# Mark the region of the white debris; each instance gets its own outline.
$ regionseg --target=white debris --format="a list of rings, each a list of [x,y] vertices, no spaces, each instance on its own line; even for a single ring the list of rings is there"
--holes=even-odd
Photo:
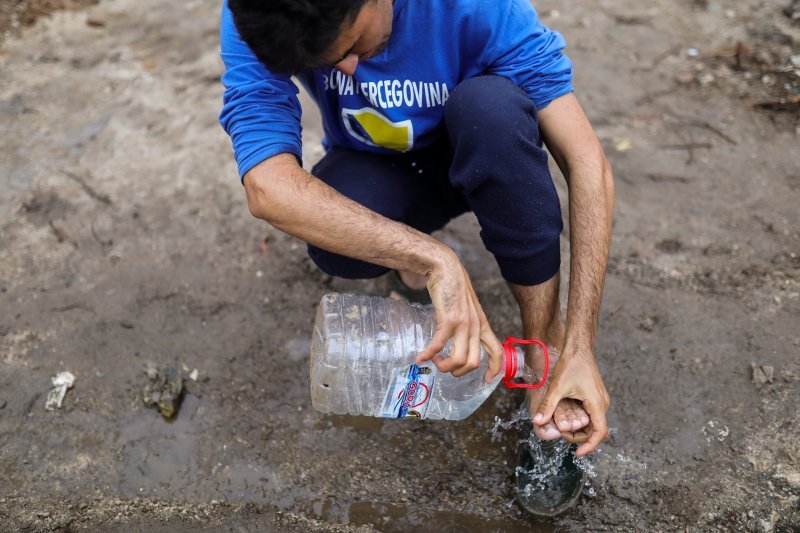
[[[192,370],[188,377],[193,381],[196,382],[198,378],[199,374],[199,372],[196,368]]]
[[[720,421],[710,420],[701,430],[709,444],[714,440],[723,443],[730,434],[730,430],[728,426],[724,424]]]
[[[45,408],[48,410],[54,410],[62,407],[62,403],[68,389],[69,389],[73,386],[75,379],[74,375],[70,371],[65,371],[59,373],[51,379],[54,388],[48,392]]]

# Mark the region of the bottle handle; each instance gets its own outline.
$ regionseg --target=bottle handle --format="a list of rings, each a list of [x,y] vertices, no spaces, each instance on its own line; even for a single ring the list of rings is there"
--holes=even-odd
[[[502,380],[505,387],[511,389],[517,388],[534,389],[538,389],[545,385],[548,376],[549,368],[549,356],[547,346],[542,341],[535,339],[528,340],[511,337],[507,337],[506,342],[502,345],[505,352],[505,373]],[[545,366],[542,378],[537,384],[517,383],[510,381],[515,378],[518,366],[518,360],[517,351],[513,345],[528,345],[531,344],[537,344],[543,349]]]

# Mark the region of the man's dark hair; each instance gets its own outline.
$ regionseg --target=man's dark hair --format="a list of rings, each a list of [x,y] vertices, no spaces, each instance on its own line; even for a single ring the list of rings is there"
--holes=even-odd
[[[316,65],[322,56],[338,37],[342,24],[354,20],[363,5],[371,0],[229,0],[229,7],[233,15],[235,25],[242,39],[251,48],[258,59],[272,72],[293,74],[305,68]]]

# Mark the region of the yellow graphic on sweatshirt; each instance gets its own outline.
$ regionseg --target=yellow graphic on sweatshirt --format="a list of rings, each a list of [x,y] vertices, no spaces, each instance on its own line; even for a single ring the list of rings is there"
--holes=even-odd
[[[351,136],[364,143],[371,146],[377,146],[400,152],[409,151],[413,146],[413,126],[410,120],[395,122],[390,120],[377,111],[371,108],[363,108],[357,110],[342,108],[342,119],[346,129]]]

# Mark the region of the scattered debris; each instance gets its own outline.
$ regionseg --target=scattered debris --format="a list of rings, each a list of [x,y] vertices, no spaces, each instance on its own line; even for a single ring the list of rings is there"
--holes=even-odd
[[[783,370],[781,371],[781,375],[783,379],[786,383],[791,383],[797,381],[798,381],[798,377],[796,373],[792,371],[787,369],[788,370]]]
[[[698,120],[691,120],[690,125],[704,128],[713,133],[724,140],[730,144],[734,145],[738,145],[737,141],[722,131],[721,129],[706,121]]]
[[[618,140],[615,144],[615,149],[619,152],[624,152],[629,150],[634,146],[631,140],[627,138],[623,138]]]
[[[5,400],[0,399],[0,410],[4,409],[5,408],[7,404]]]
[[[688,176],[672,174],[650,173],[643,176],[647,179],[654,182],[667,182],[686,183],[690,183],[696,179]]]
[[[800,112],[800,93],[791,97],[757,102],[753,104],[754,107],[778,112],[782,111],[787,112],[793,111],[796,112]]]
[[[766,365],[758,365],[755,363],[751,363],[752,375],[752,380],[759,388],[766,384],[770,384],[773,383],[774,377],[774,367]]]
[[[792,2],[784,8],[783,12],[785,16],[791,20],[793,24],[800,24],[800,0],[792,0]]]
[[[78,244],[73,240],[69,236],[63,229],[55,225],[54,220],[48,220],[48,223],[56,238],[58,243],[67,242],[73,246],[73,247],[78,248]]]
[[[775,112],[796,113],[800,110],[800,68],[798,64],[800,53],[800,42],[778,26],[765,26],[753,24],[746,24],[749,36],[745,42],[738,41],[734,46],[722,49],[702,57],[704,68],[710,69],[701,75],[713,75],[718,81],[718,86],[727,87],[730,92],[749,101],[755,109]],[[799,9],[800,1],[795,1],[793,5],[786,8],[785,12],[790,19]]]
[[[656,249],[664,253],[670,254],[674,254],[679,253],[684,250],[683,244],[680,240],[672,238],[673,239],[664,239],[655,244]]]
[[[719,421],[711,420],[700,430],[706,437],[706,441],[710,444],[714,440],[721,442],[725,441],[730,434],[730,430],[728,426]]]
[[[641,320],[637,326],[640,329],[646,332],[652,332],[654,329],[657,322],[657,317],[650,317],[648,316]]]
[[[100,202],[107,205],[111,205],[112,201],[109,196],[96,191],[81,177],[71,172],[62,169],[63,174],[77,183],[87,195]]]
[[[150,382],[143,390],[143,400],[146,406],[156,407],[165,418],[170,419],[176,415],[179,409],[183,396],[184,389],[183,378],[179,375],[176,367],[170,366],[161,371],[153,363],[147,363],[145,370]]]
[[[73,388],[75,377],[70,371],[64,371],[59,373],[51,379],[53,387],[47,395],[45,409],[51,411],[62,407],[62,403],[68,389]]]
[[[682,150],[705,149],[709,149],[713,148],[713,144],[708,142],[699,142],[695,143],[689,143],[667,144],[660,146],[661,149],[666,150]]]
[[[197,382],[199,375],[199,371],[195,368],[189,374],[189,379],[195,382]]]
[[[106,24],[104,20],[98,18],[88,17],[86,21],[87,26],[95,28],[102,28],[106,26]]]

